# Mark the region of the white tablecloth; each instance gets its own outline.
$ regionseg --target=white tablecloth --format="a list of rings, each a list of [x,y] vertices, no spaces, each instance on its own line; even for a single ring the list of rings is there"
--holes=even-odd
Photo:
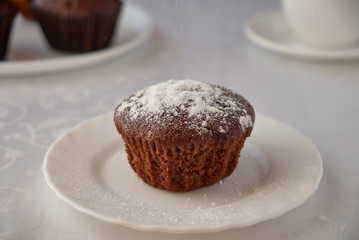
[[[350,240],[359,239],[359,125],[359,61],[317,61],[284,56],[259,48],[246,39],[242,26],[246,20],[256,15],[280,7],[276,0],[263,1],[257,0],[194,1],[172,0],[137,0],[132,2],[146,10],[154,21],[155,29],[149,40],[142,46],[124,56],[91,67],[53,74],[30,76],[0,76],[0,239],[215,239],[306,239],[341,239]],[[136,231],[125,227],[105,223],[77,211],[59,199],[47,185],[42,172],[43,157],[50,144],[61,134],[76,124],[100,114],[113,110],[122,99],[135,91],[147,86],[170,79],[179,79],[188,78],[220,84],[244,95],[253,105],[256,111],[289,124],[303,133],[315,143],[323,157],[324,175],[318,190],[304,205],[278,218],[246,228],[208,234],[174,234]]]

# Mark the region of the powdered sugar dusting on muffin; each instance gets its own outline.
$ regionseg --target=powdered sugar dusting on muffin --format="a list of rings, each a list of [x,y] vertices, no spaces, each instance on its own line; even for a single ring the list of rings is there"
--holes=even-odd
[[[221,87],[192,80],[186,79],[184,80],[172,80],[154,85],[138,92],[127,99],[121,104],[117,110],[117,115],[126,109],[130,110],[128,115],[132,121],[138,118],[145,118],[159,120],[164,117],[164,112],[167,117],[178,115],[180,111],[185,112],[189,118],[193,117],[204,120],[208,119],[208,115],[214,115],[226,117],[228,114],[237,113],[239,118],[238,122],[243,130],[253,125],[253,121],[243,105],[226,92]],[[204,128],[207,126],[207,122],[203,121],[200,127]],[[225,129],[222,128],[220,132],[225,132]]]
[[[241,126],[246,127],[252,126],[253,124],[251,117],[248,115],[244,115],[246,116],[240,116],[239,122]]]

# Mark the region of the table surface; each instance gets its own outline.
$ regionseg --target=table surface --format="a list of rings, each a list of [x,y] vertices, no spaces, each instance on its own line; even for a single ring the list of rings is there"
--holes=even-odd
[[[0,76],[0,239],[198,239],[359,239],[359,128],[359,61],[325,61],[304,59],[281,55],[261,48],[250,42],[243,33],[243,24],[253,16],[280,7],[279,2],[274,0],[261,1],[257,0],[194,1],[174,0],[136,0],[131,2],[145,9],[154,21],[154,31],[146,43],[128,54],[94,66],[70,71],[43,75],[15,77]],[[270,116],[288,124],[299,130],[314,142],[322,155],[324,167],[324,176],[316,193],[300,207],[278,218],[260,223],[251,227],[207,234],[175,234],[137,231],[124,227],[105,223],[77,211],[59,199],[47,185],[42,172],[43,157],[50,144],[59,136],[74,125],[103,113],[112,111],[123,98],[136,91],[150,85],[170,79],[180,79],[189,78],[219,84],[237,91],[249,99],[258,113]]]

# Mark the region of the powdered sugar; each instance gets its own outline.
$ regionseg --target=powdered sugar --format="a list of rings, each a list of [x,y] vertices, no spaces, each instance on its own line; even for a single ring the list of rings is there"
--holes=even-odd
[[[246,116],[240,116],[239,123],[240,121],[240,125],[245,127],[252,126],[253,122],[252,124],[252,120],[250,116],[248,115],[244,115]]]
[[[208,115],[223,116],[223,121],[230,114],[238,113],[238,122],[243,129],[253,125],[253,121],[240,101],[236,99],[224,89],[220,87],[192,80],[187,79],[179,81],[171,80],[155,85],[149,87],[136,93],[122,103],[117,110],[117,115],[126,109],[129,109],[128,115],[132,121],[138,118],[159,119],[164,119],[164,112],[167,117],[179,115],[181,111],[187,114],[189,118],[208,119]],[[205,128],[207,125],[207,121],[203,120],[200,127]],[[225,132],[223,127],[220,132]]]

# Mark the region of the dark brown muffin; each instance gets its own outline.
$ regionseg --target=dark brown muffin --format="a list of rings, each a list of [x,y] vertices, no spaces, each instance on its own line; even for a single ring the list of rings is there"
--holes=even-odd
[[[121,0],[32,0],[31,7],[50,45],[57,50],[72,52],[86,52],[101,49],[107,47],[111,41],[118,18],[122,4]]]
[[[33,20],[35,18],[31,9],[29,3],[30,0],[11,0],[17,7],[20,13],[28,19]]]
[[[15,15],[16,17],[17,9],[10,1],[6,0],[0,0],[0,60],[4,59],[6,54],[10,35],[13,23],[13,22]]]
[[[140,91],[124,100],[116,109],[114,115],[114,121],[117,129],[124,140],[129,162],[134,171],[147,183],[158,188],[174,191],[188,191],[213,184],[230,175],[236,167],[239,155],[246,138],[250,136],[255,118],[255,114],[253,108],[248,101],[236,93],[217,85],[207,84],[192,80],[183,80],[179,81],[171,80]]]

